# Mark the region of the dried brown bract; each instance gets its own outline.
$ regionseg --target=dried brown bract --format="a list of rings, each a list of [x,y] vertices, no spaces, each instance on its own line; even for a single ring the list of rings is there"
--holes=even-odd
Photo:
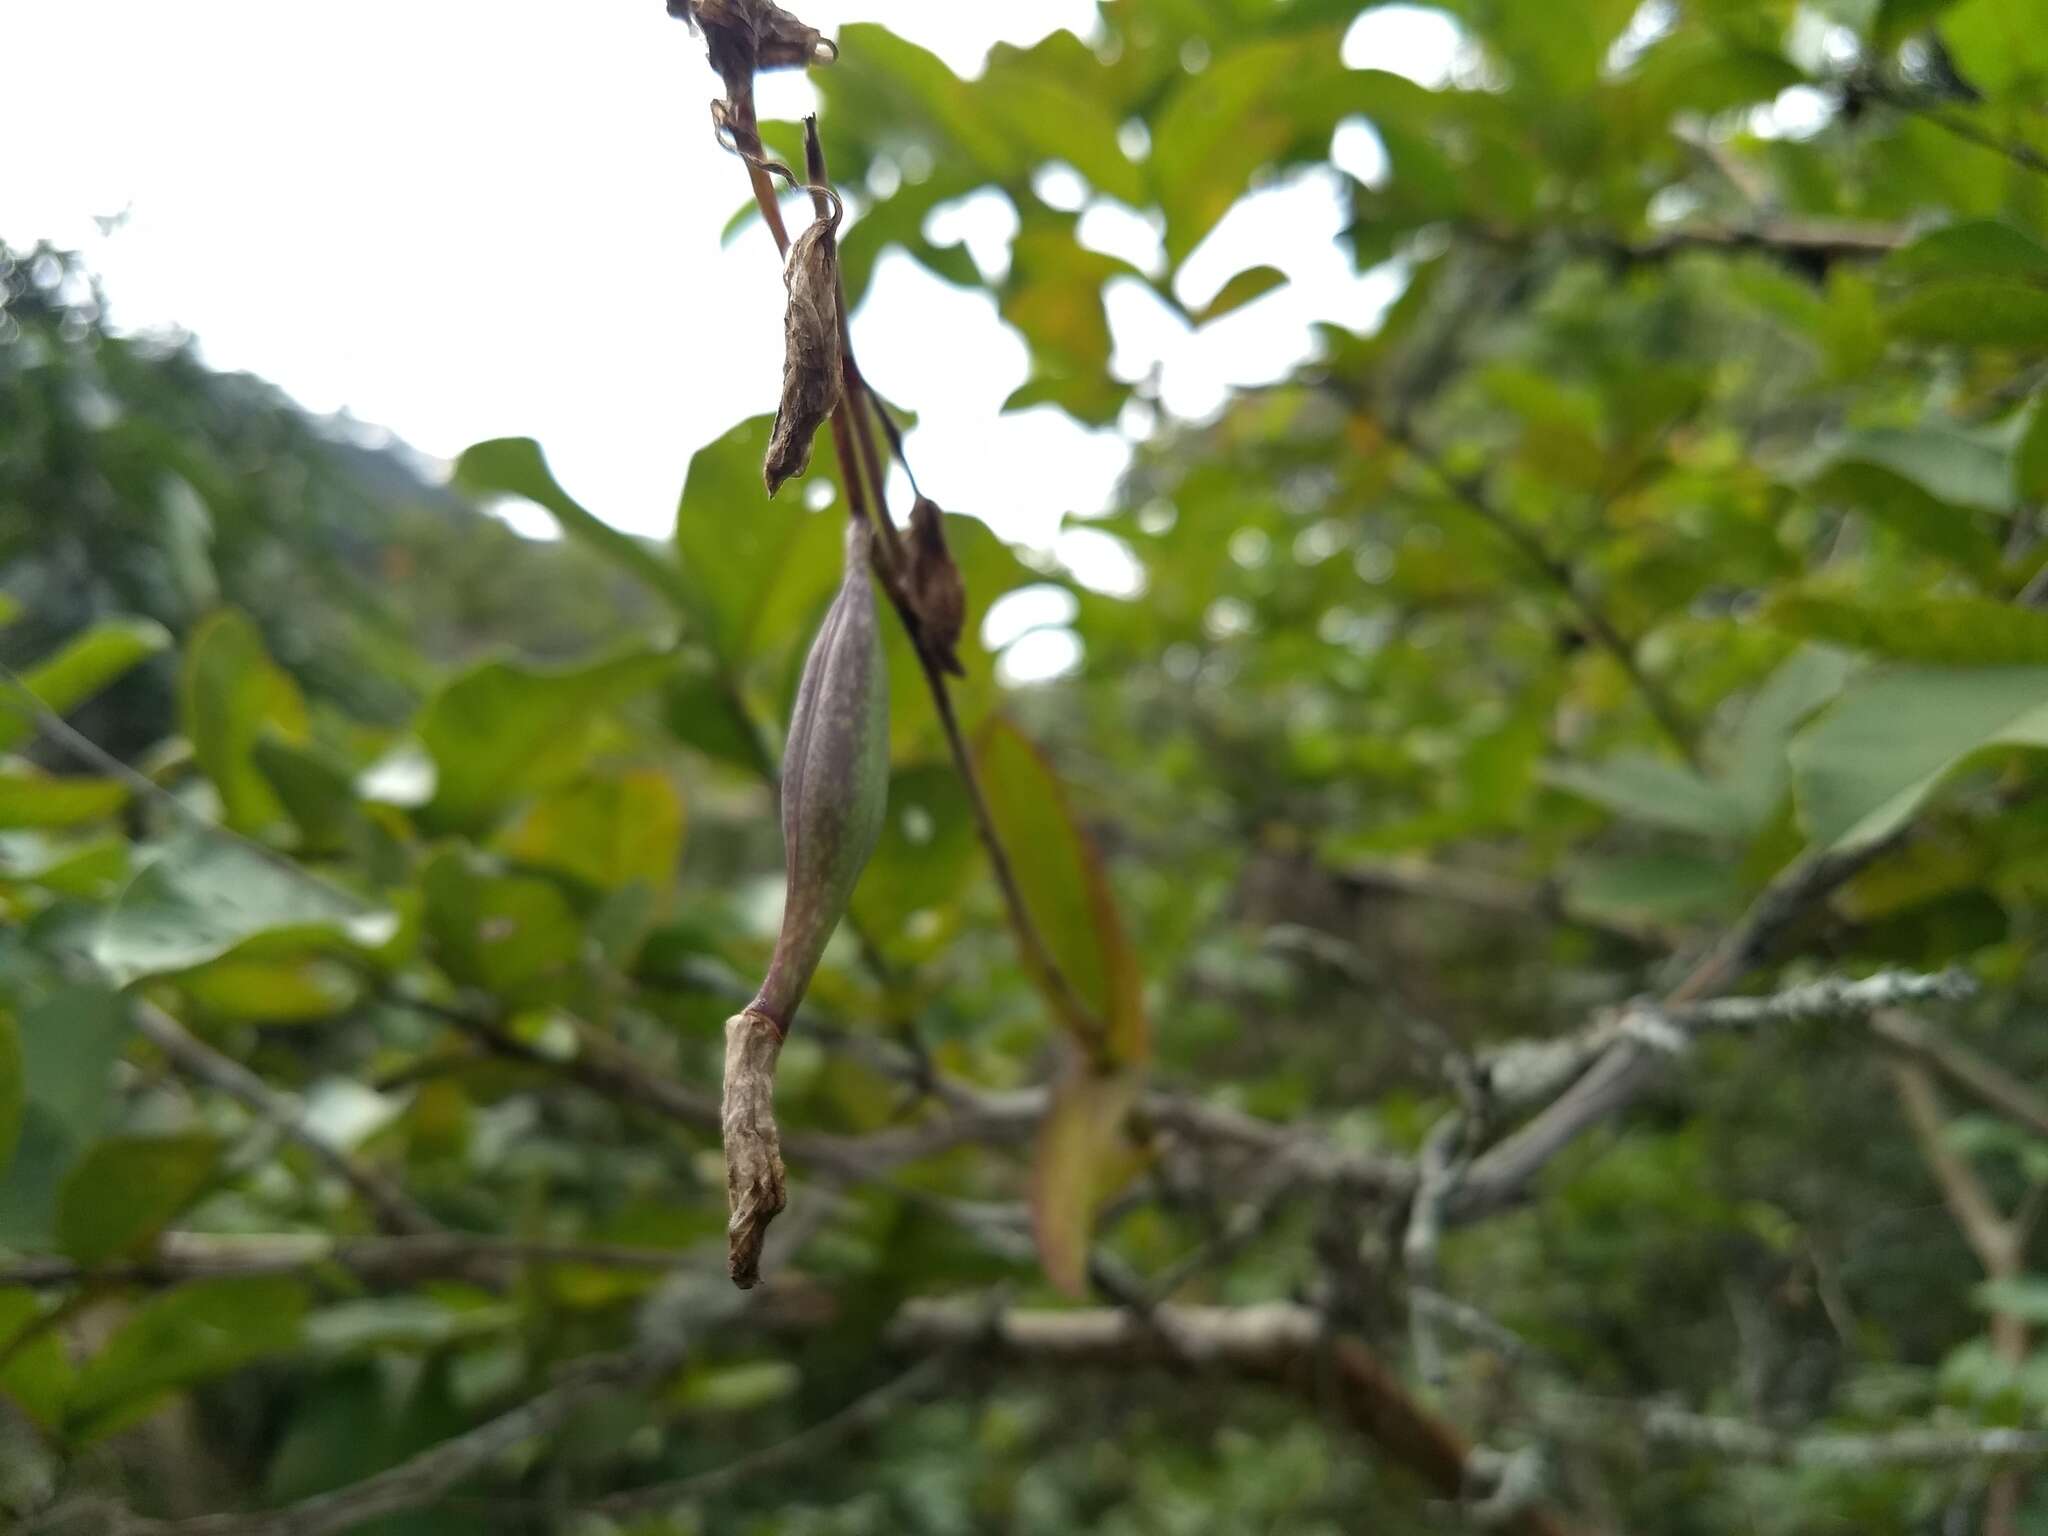
[[[964,582],[945,540],[943,512],[933,501],[919,495],[913,506],[910,523],[909,597],[920,621],[921,637],[934,659],[950,674],[966,675],[957,657],[956,648],[965,628],[966,598]]]
[[[756,71],[804,67],[834,62],[838,46],[782,8],[765,0],[668,0],[668,14],[690,21],[704,32],[714,68],[730,81],[737,74],[749,76]]]
[[[764,468],[766,486],[771,498],[788,479],[801,475],[808,469],[815,432],[839,404],[843,388],[841,338],[839,320],[835,215],[817,220],[791,245],[784,276],[788,294],[785,328],[786,350],[782,392]]]

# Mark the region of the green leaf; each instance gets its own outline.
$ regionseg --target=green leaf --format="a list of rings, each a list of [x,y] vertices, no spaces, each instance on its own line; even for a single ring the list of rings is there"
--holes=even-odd
[[[518,1317],[516,1310],[504,1305],[455,1305],[427,1296],[393,1296],[346,1302],[321,1308],[305,1318],[304,1331],[306,1347],[325,1354],[342,1356],[387,1351],[430,1352],[505,1331]]]
[[[982,95],[960,80],[938,56],[881,25],[852,22],[839,29],[840,60],[831,68],[813,74],[830,117],[850,131],[898,143],[911,142],[936,159],[968,162],[989,178],[1003,178],[1025,168],[1017,146],[992,118]]]
[[[1723,770],[1722,785],[1742,805],[1750,827],[1761,827],[1779,807],[1790,785],[1788,749],[1792,737],[1813,713],[1837,696],[1859,666],[1855,658],[1826,646],[1801,646],[1751,697],[1724,751],[1717,755]]]
[[[676,1396],[684,1408],[722,1418],[735,1414],[758,1413],[773,1404],[793,1397],[802,1385],[802,1372],[789,1361],[763,1360],[693,1372]]]
[[[24,763],[11,761],[0,765],[0,830],[71,827],[107,819],[121,809],[128,799],[128,788],[117,780],[50,776]]]
[[[719,662],[695,647],[684,652],[663,688],[663,719],[676,739],[711,758],[753,774],[773,771],[772,758],[736,687],[722,675]]]
[[[4,1177],[13,1159],[21,1134],[27,1095],[25,1066],[18,1027],[11,1013],[0,1011],[0,1177]]]
[[[1989,436],[1948,427],[1927,427],[1908,429],[1875,429],[1854,434],[1833,455],[1834,464],[1872,464],[1902,477],[1947,505],[1994,513],[2010,513],[2012,504],[2008,445]]]
[[[865,930],[879,934],[895,934],[918,912],[945,910],[973,868],[977,844],[969,798],[957,772],[949,764],[913,767],[897,772],[891,780],[883,835],[854,892],[851,909]]]
[[[1804,823],[1815,843],[1823,847],[1854,847],[1882,838],[1911,818],[1945,780],[1979,754],[1995,747],[2048,747],[2048,668],[1944,669],[1914,667],[1879,674],[1852,687],[1838,703],[1801,732],[1792,745],[1795,795]]]
[[[212,1184],[220,1162],[221,1145],[209,1135],[171,1137],[117,1137],[95,1143],[65,1179],[58,1198],[54,1231],[61,1249],[81,1264],[96,1265],[137,1252]]]
[[[1558,764],[1546,769],[1544,777],[1550,784],[1600,805],[1628,820],[1709,837],[1735,838],[1752,829],[1751,816],[1739,797],[1726,787],[1712,783],[1684,766],[1640,754],[1623,754],[1599,764]]]
[[[1993,220],[1968,220],[1930,231],[1887,259],[1884,267],[1893,274],[1918,279],[2005,277],[2025,279],[2048,276],[2048,251],[2011,225]]]
[[[1008,856],[1026,909],[1052,960],[1070,984],[1087,1016],[1076,1016],[1049,977],[1032,976],[1068,1029],[1087,1047],[1099,1045],[1105,1060],[1125,1066],[1143,1061],[1149,1049],[1141,977],[1093,843],[1075,821],[1051,764],[1016,726],[998,715],[983,729],[975,746],[975,761],[999,841]],[[1104,1032],[1099,1043],[1089,1038],[1096,1026]]]
[[[24,673],[22,682],[46,707],[63,715],[120,679],[138,665],[170,645],[170,636],[162,626],[146,619],[117,619],[103,622],[72,640],[55,656]],[[0,695],[0,750],[11,749],[32,736],[35,726],[29,715],[15,702]]]
[[[1254,172],[1322,131],[1325,139],[1336,118],[1323,122],[1309,109],[1320,100],[1314,87],[1341,76],[1338,33],[1320,29],[1291,35],[1257,38],[1220,53],[1202,73],[1182,80],[1152,122],[1151,172],[1167,222],[1166,247],[1169,262],[1177,268],[1246,191]]]
[[[728,432],[693,456],[677,515],[674,540],[702,634],[728,669],[737,671],[756,658],[794,646],[796,637],[786,622],[768,621],[766,614],[813,613],[837,588],[841,567],[841,514],[806,510],[799,485],[770,502],[761,477],[772,418],[757,416]],[[830,457],[821,441],[813,468]]]
[[[54,893],[96,901],[110,897],[129,877],[129,843],[117,833],[110,832],[81,839],[57,838],[35,832],[0,833],[0,882],[34,887]]]
[[[60,1429],[67,1402],[74,1388],[76,1373],[66,1349],[63,1328],[52,1326],[41,1297],[31,1290],[0,1291],[0,1393],[13,1401],[39,1428],[53,1432]]]
[[[254,744],[252,759],[299,832],[301,854],[333,852],[342,848],[359,809],[355,775],[346,763],[315,747],[294,744],[267,733]]]
[[[1012,142],[1038,160],[1065,161],[1097,191],[1136,207],[1147,200],[1143,173],[1120,148],[1117,120],[1098,100],[1032,66],[1023,56],[1011,54],[989,68],[973,95]]]
[[[1261,265],[1237,273],[1194,317],[1197,325],[1206,325],[1246,305],[1284,285],[1288,280],[1285,273],[1273,267]]]
[[[485,857],[452,845],[437,852],[422,871],[426,929],[435,946],[435,956],[455,981],[509,995],[549,980],[574,960],[584,946],[583,926],[559,888],[547,880],[500,874]]]
[[[307,1023],[336,1018],[359,1003],[364,992],[349,969],[328,960],[271,960],[230,956],[181,974],[177,984],[193,1007],[209,1018],[274,1026]]]
[[[130,1028],[125,1005],[118,995],[99,987],[64,987],[21,1013],[15,1021],[24,1096],[14,1156],[0,1183],[0,1244],[33,1249],[51,1241],[58,1191],[67,1173],[105,1124],[112,1099],[113,1070]]]
[[[321,951],[366,954],[390,943],[401,931],[398,916],[229,840],[194,833],[165,845],[133,881],[103,923],[92,948],[95,960],[120,984],[186,971],[233,953],[275,957]]]
[[[546,670],[505,661],[486,663],[452,682],[427,703],[415,729],[436,767],[436,793],[426,815],[436,826],[478,831],[500,819],[521,798],[565,784],[582,769],[592,744],[592,731],[604,712],[661,680],[672,666],[666,655],[635,652],[580,668]]]
[[[1678,854],[1584,859],[1574,863],[1563,888],[1567,910],[1588,917],[1663,923],[1684,922],[1716,916],[1729,910],[1744,893],[1739,869],[1726,860]]]
[[[1034,381],[1041,391],[1080,391],[1083,399],[1073,403],[1063,394],[1046,392],[1036,398],[1055,399],[1086,421],[1096,419],[1079,408],[1096,399],[1122,398],[1123,389],[1107,376],[1113,346],[1103,296],[1104,284],[1117,277],[1143,278],[1128,262],[1080,246],[1072,218],[1036,212],[1024,221],[1012,245],[1012,269],[1000,299],[1001,317],[1020,332],[1031,348]],[[1019,391],[1005,407],[1014,409],[1026,393]]]
[[[677,566],[648,544],[603,521],[569,496],[556,480],[538,443],[529,438],[505,438],[479,443],[466,450],[457,461],[453,479],[457,487],[479,496],[517,496],[540,506],[553,515],[566,534],[597,551],[687,613],[694,599]]]
[[[221,1378],[269,1357],[290,1353],[300,1346],[308,1296],[301,1282],[281,1276],[221,1280],[186,1286],[147,1301],[80,1373],[67,1413],[67,1437],[77,1445],[102,1439],[148,1416],[167,1393]]]
[[[264,832],[284,818],[283,806],[255,762],[256,743],[268,731],[290,741],[304,741],[308,730],[305,704],[295,683],[269,659],[255,625],[242,614],[228,609],[203,622],[188,644],[181,696],[184,728],[200,766],[219,792],[224,820],[237,831]]]
[[[665,892],[675,880],[683,844],[685,813],[681,796],[667,775],[651,769],[585,779],[540,799],[498,841],[499,850],[517,862],[565,874],[601,891],[615,891],[636,883],[653,892]]]
[[[1982,277],[1939,281],[1917,289],[1891,307],[1889,317],[1892,333],[1905,339],[1940,344],[1978,345],[2028,351],[2048,348],[2048,287],[2009,278]]]
[[[1895,46],[1911,34],[1932,24],[1943,11],[1955,4],[1957,0],[1880,0],[1873,28],[1874,37],[1883,46]]]
[[[2035,395],[2024,432],[2015,451],[2013,467],[2015,501],[2020,504],[2038,506],[2048,502],[2048,391]]]
[[[1095,1219],[1102,1206],[1133,1173],[1135,1160],[1124,1128],[1138,1095],[1139,1075],[1129,1070],[1101,1076],[1076,1059],[1057,1081],[1037,1139],[1032,1170],[1031,1207],[1034,1235],[1042,1267],[1053,1284],[1077,1300],[1087,1294],[1087,1258]]]
[[[1905,596],[1869,598],[1795,590],[1776,594],[1763,609],[1766,621],[1796,633],[1888,658],[1956,666],[2048,666],[2048,613],[1974,596]]]
[[[1873,462],[1838,462],[1809,482],[1806,490],[1815,499],[1861,513],[1888,528],[1910,544],[1940,556],[1987,582],[1996,579],[2002,560],[2002,547],[1984,519],[1973,515],[1969,509],[1941,499],[1912,478],[1892,468]]]

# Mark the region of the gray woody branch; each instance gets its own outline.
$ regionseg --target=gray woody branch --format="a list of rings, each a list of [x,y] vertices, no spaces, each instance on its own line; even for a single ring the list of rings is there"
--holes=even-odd
[[[1646,1439],[1727,1459],[1820,1469],[1861,1470],[1889,1467],[1941,1467],[1973,1462],[2023,1464],[2048,1460],[2048,1432],[2011,1429],[1944,1430],[1920,1428],[1870,1435],[1834,1433],[1782,1433],[1740,1420],[1702,1416],[1657,1406],[1644,1411],[1639,1421]]]

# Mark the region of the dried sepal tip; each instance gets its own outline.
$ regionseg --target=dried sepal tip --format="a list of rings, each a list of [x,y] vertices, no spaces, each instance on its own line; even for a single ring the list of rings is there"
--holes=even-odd
[[[919,496],[913,504],[910,523],[909,595],[919,620],[921,640],[940,667],[955,675],[965,675],[956,650],[965,628],[966,596],[964,581],[946,543],[943,511],[928,498]]]
[[[792,245],[783,274],[788,294],[785,323],[785,361],[782,393],[764,466],[764,479],[771,498],[790,479],[801,475],[808,469],[815,433],[838,406],[844,389],[838,308],[836,218],[819,218]]]
[[[729,1276],[738,1288],[750,1289],[760,1280],[760,1262],[768,1228],[787,1203],[786,1178],[773,1106],[774,1081],[784,1035],[775,1022],[750,1009],[727,1020],[723,1099],[721,1116],[729,1192]]]

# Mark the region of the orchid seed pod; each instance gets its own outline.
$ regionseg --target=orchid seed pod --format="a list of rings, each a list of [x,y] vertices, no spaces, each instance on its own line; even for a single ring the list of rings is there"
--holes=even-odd
[[[835,231],[838,217],[836,209],[831,217],[818,219],[797,238],[789,251],[784,276],[788,294],[785,329],[786,350],[782,392],[764,468],[765,483],[771,498],[789,478],[800,476],[808,469],[815,432],[839,404],[844,386],[838,307],[838,278]]]
[[[781,927],[766,977],[753,1003],[726,1024],[725,1092],[722,1113],[730,1198],[729,1267],[734,1283],[745,1289],[758,1282],[760,1253],[768,1225],[786,1204],[786,1185],[772,1103],[774,1076],[783,1040],[882,830],[887,800],[889,727],[886,665],[869,569],[869,534],[864,521],[849,522],[844,580],[808,656],[799,687],[784,759],[782,801],[787,890]]]

